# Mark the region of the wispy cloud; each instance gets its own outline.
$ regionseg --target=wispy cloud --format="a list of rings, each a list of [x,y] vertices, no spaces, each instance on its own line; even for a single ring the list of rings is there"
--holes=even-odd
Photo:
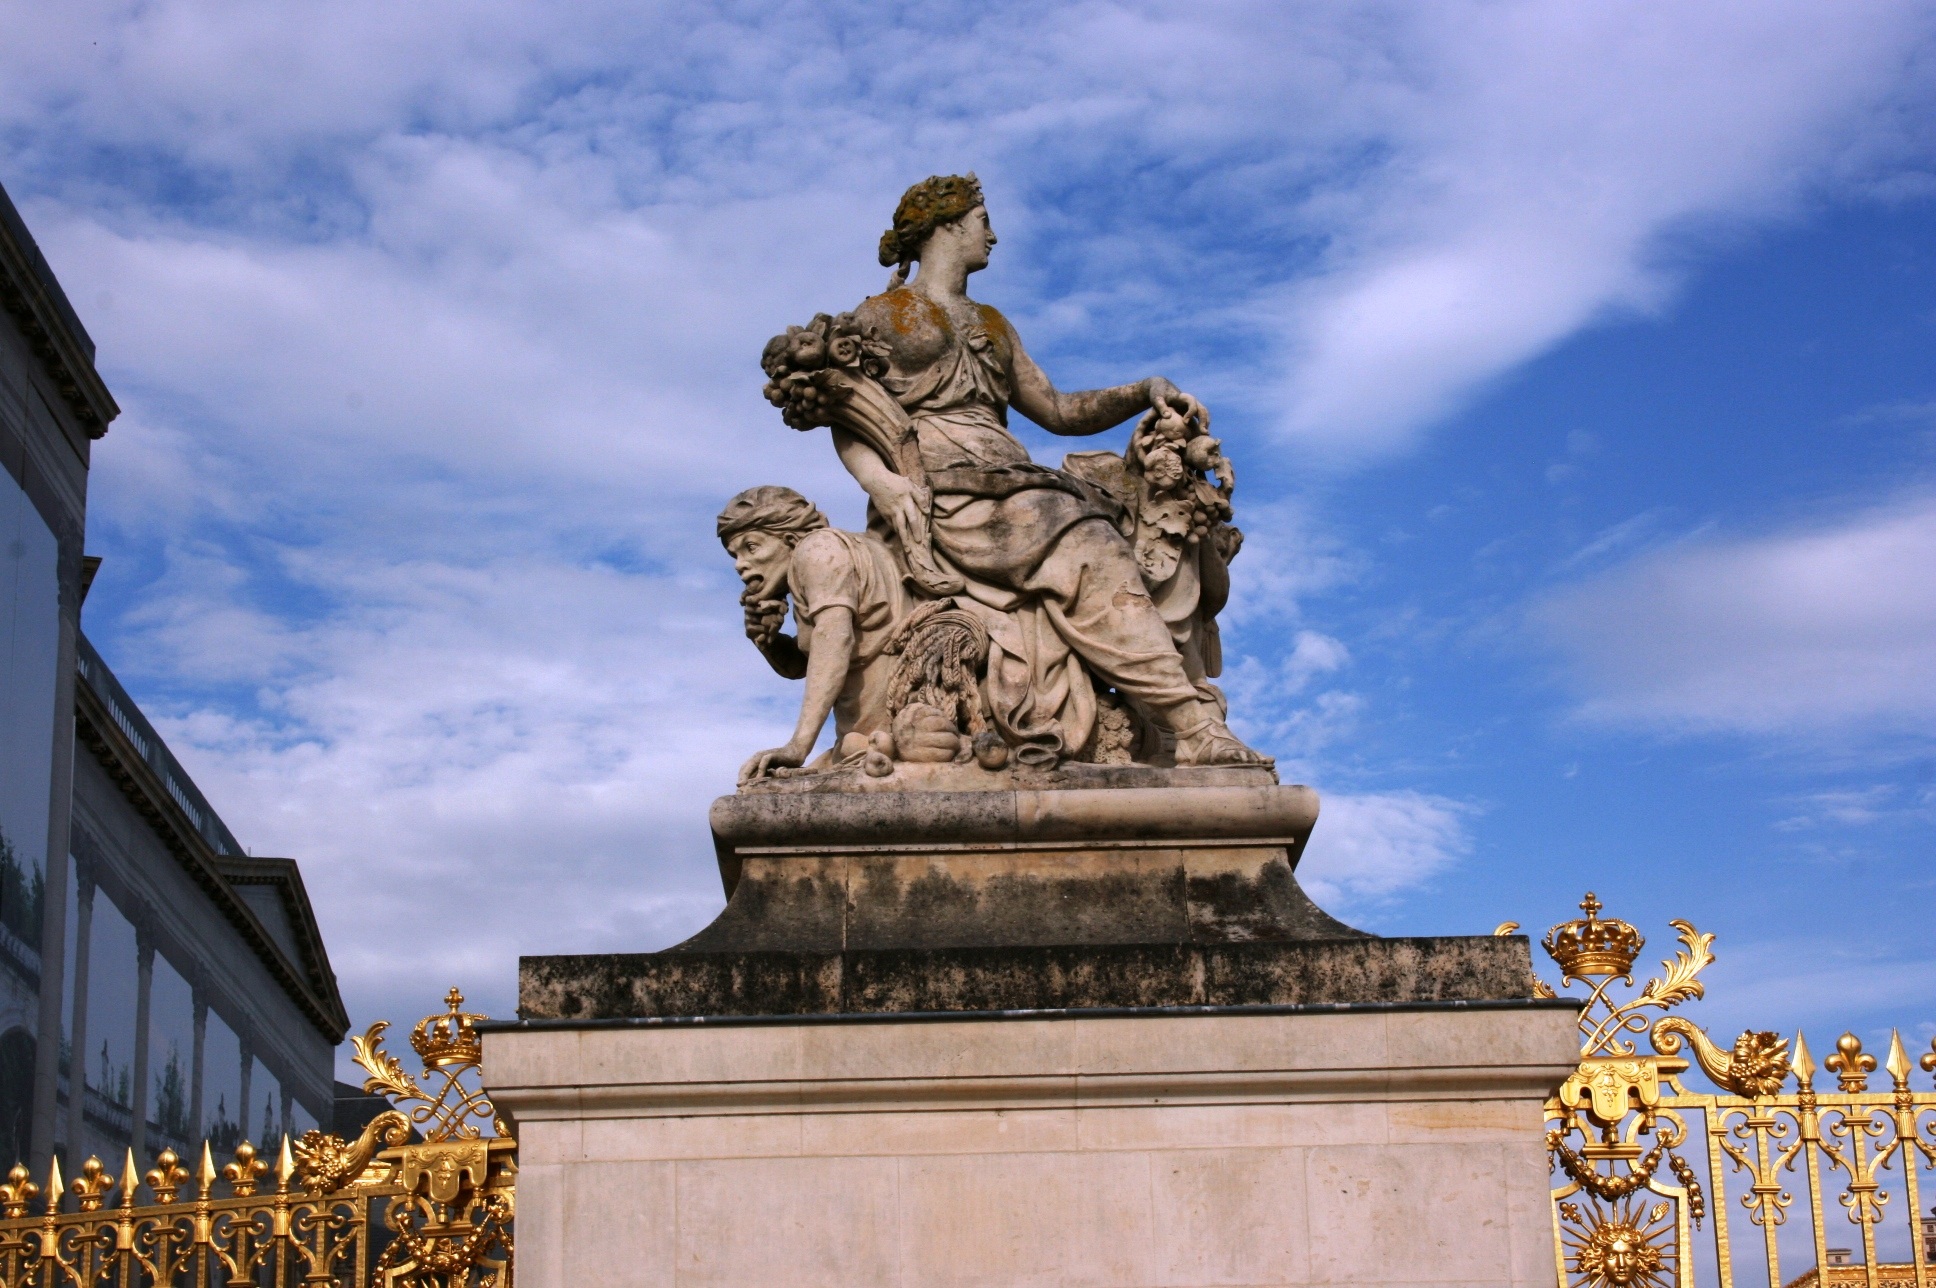
[[[1936,540],[1936,498],[1921,495],[1893,506],[1849,516],[1835,523],[1756,538],[1710,539],[1650,555],[1594,580],[1554,594],[1535,610],[1534,622],[1568,657],[1586,718],[1666,729],[1803,734],[1926,731],[1936,711]]]
[[[1478,811],[1466,802],[1410,791],[1374,793],[1327,793],[1319,822],[1298,870],[1299,881],[1320,904],[1342,911],[1367,910],[1400,891],[1416,887],[1446,870],[1471,849],[1467,823]]]

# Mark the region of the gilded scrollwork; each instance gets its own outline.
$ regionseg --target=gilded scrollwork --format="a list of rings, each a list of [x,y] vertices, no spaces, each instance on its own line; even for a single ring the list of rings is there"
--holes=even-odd
[[[1713,936],[1675,920],[1679,949],[1657,975],[1635,989],[1630,969],[1646,941],[1629,923],[1601,915],[1600,901],[1590,894],[1581,904],[1585,917],[1554,927],[1543,942],[1561,971],[1562,988],[1585,984],[1579,1066],[1548,1103],[1548,1151],[1558,1178],[1553,1194],[1558,1274],[1570,1288],[1647,1283],[1692,1285],[1693,1233],[1709,1218],[1722,1283],[1735,1282],[1737,1255],[1761,1261],[1741,1275],[1777,1284],[1805,1282],[1782,1270],[1783,1254],[1794,1255],[1794,1244],[1777,1236],[1798,1203],[1806,1206],[1820,1283],[1936,1282],[1928,1259],[1899,1265],[1881,1263],[1879,1233],[1900,1212],[1912,1221],[1927,1209],[1926,1188],[1936,1167],[1936,1092],[1910,1086],[1915,1066],[1896,1034],[1882,1063],[1892,1085],[1886,1092],[1869,1088],[1879,1063],[1854,1033],[1843,1034],[1821,1067],[1837,1078],[1834,1091],[1816,1089],[1817,1066],[1805,1038],[1750,1028],[1725,1047],[1685,1015],[1663,1014],[1705,995],[1701,972],[1714,961]],[[1861,1251],[1850,1250],[1847,1274],[1827,1275],[1831,1217],[1852,1227]],[[1759,1247],[1746,1255],[1731,1241],[1730,1208],[1745,1215]],[[1681,1079],[1696,1066],[1716,1090],[1690,1089]],[[1912,1226],[1897,1242],[1921,1251],[1921,1230]],[[1654,1052],[1642,1055],[1633,1040],[1644,1033]],[[1936,1042],[1920,1068],[1936,1072]],[[1907,1202],[1891,1202],[1898,1185]]]
[[[1775,1094],[1789,1077],[1788,1042],[1772,1031],[1745,1031],[1736,1040],[1731,1050],[1723,1051],[1705,1032],[1683,1017],[1667,1015],[1654,1023],[1649,1036],[1656,1051],[1663,1055],[1678,1055],[1685,1040],[1703,1071],[1714,1082],[1735,1095],[1751,1097]]]
[[[361,1177],[380,1148],[403,1146],[411,1136],[410,1120],[400,1111],[388,1110],[374,1117],[355,1141],[347,1142],[342,1138],[317,1130],[306,1131],[294,1144],[298,1175],[304,1188],[312,1193],[322,1193],[342,1188]]]
[[[170,1150],[140,1179],[131,1150],[117,1176],[96,1157],[84,1161],[70,1187],[55,1159],[43,1187],[17,1166],[0,1185],[0,1284],[162,1283],[200,1287],[255,1282],[331,1284],[355,1288],[510,1288],[517,1148],[477,1083],[481,1042],[473,1026],[482,1016],[463,1011],[461,994],[452,989],[444,1013],[425,1018],[411,1034],[424,1071],[415,1075],[382,1049],[383,1024],[373,1025],[355,1044],[356,1057],[369,1076],[365,1090],[384,1092],[398,1105],[374,1118],[353,1141],[315,1130],[266,1150],[244,1140],[219,1168],[207,1143],[192,1175]],[[153,1202],[137,1203],[143,1180]]]

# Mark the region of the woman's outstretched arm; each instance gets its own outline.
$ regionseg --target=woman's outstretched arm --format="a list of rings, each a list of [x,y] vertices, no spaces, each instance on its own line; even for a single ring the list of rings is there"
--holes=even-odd
[[[1024,349],[1017,334],[1010,326],[1012,407],[1051,433],[1067,436],[1084,436],[1103,432],[1156,405],[1169,408],[1182,415],[1200,414],[1207,426],[1207,415],[1195,399],[1161,376],[1106,389],[1061,393]]]

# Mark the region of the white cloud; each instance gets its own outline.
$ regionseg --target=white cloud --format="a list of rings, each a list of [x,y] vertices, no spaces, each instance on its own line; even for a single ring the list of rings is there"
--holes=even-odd
[[[790,724],[789,691],[713,606],[731,572],[705,583],[508,558],[477,569],[423,561],[373,569],[325,565],[299,572],[357,607],[315,626],[284,628],[273,643],[276,677],[247,714],[191,709],[156,721],[199,783],[254,852],[299,856],[342,978],[362,1005],[407,1011],[424,987],[448,975],[500,1012],[509,1010],[512,958],[519,952],[639,950],[667,946],[703,924],[721,903],[703,806],[747,749],[779,742]],[[164,668],[250,676],[257,639],[218,613],[203,637],[193,584],[177,589],[182,611],[143,636]],[[219,581],[206,587],[217,610],[229,599]]]
[[[1293,638],[1291,651],[1282,664],[1287,686],[1294,692],[1301,691],[1316,677],[1334,672],[1350,662],[1349,652],[1343,643],[1335,638],[1315,631],[1299,630]]]
[[[1299,881],[1318,903],[1334,911],[1361,908],[1425,883],[1463,857],[1471,849],[1465,821],[1474,813],[1473,807],[1452,799],[1410,791],[1374,793],[1324,793],[1319,820],[1299,867]]]
[[[1654,307],[1672,287],[1688,229],[1777,215],[1822,187],[1883,179],[1915,160],[1931,15],[1912,0],[1582,6],[1552,3],[1327,6],[993,5],[883,17],[873,8],[758,6],[736,22],[709,5],[579,5],[346,3],[310,12],[180,0],[97,2],[26,11],[0,59],[0,121],[38,182],[137,230],[159,204],[269,239],[351,244],[420,272],[475,316],[503,307],[556,324],[594,301],[593,323],[632,316],[584,355],[595,365],[672,355],[623,345],[640,328],[708,364],[724,353],[707,327],[684,339],[692,297],[662,280],[705,279],[745,310],[789,282],[830,292],[843,264],[872,284],[868,246],[898,183],[935,165],[980,165],[1007,220],[1029,235],[1003,257],[1011,304],[1021,277],[1055,274],[1060,311],[1044,308],[1044,338],[1105,324],[1160,354],[1205,327],[1246,333],[1279,354],[1280,384],[1206,365],[1213,386],[1288,391],[1283,424],[1304,443],[1347,455],[1389,449],[1490,380],[1609,312]],[[336,281],[341,257],[321,256],[313,270]],[[573,341],[611,329],[566,328]]]
[[[1240,632],[1274,630],[1299,617],[1301,603],[1310,596],[1348,584],[1362,576],[1366,564],[1362,555],[1343,546],[1320,522],[1310,506],[1287,500],[1238,498],[1236,521],[1246,538],[1231,566],[1231,597],[1219,620]]]
[[[1710,539],[1646,556],[1610,574],[1557,593],[1536,609],[1533,620],[1565,653],[1584,698],[1580,713],[1591,719],[1665,729],[1801,734],[1927,732],[1936,709],[1936,497],[1921,496],[1830,524],[1756,538]]]
[[[1526,4],[1415,7],[1395,35],[1392,61],[1366,97],[1392,158],[1351,193],[1353,219],[1340,222],[1324,275],[1294,288],[1289,304],[1291,431],[1351,453],[1399,443],[1478,387],[1604,315],[1657,307],[1675,281],[1675,236],[1695,226],[1778,214],[1840,171],[1902,160],[1881,138],[1904,102],[1929,106],[1906,51],[1927,47],[1931,16],[1922,5],[1873,4],[1827,9],[1804,3],[1581,6]]]
[[[1773,825],[1779,830],[1800,832],[1829,826],[1862,827],[1890,819],[1917,819],[1930,817],[1936,804],[1936,792],[1924,791],[1919,799],[1905,792],[1899,784],[1883,783],[1868,786],[1807,794],[1787,803],[1797,811]]]

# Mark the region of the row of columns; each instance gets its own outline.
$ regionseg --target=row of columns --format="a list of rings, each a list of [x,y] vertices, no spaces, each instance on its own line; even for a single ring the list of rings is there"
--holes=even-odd
[[[86,1053],[88,1049],[88,1005],[93,908],[97,887],[90,862],[79,860],[76,864],[77,894],[76,950],[70,1021],[70,1092],[65,1137],[73,1153],[85,1139]],[[137,984],[131,1144],[136,1159],[145,1162],[149,1099],[151,1009],[155,948],[152,926],[145,914],[133,917],[137,949]],[[206,990],[198,980],[191,980],[193,1003],[193,1040],[188,1131],[192,1143],[199,1138],[204,1126],[207,1027],[209,1012]],[[238,1029],[240,1093],[238,1111],[243,1138],[253,1139],[249,1123],[255,1052],[247,1030]],[[287,1125],[293,1109],[293,1094],[286,1086],[281,1088],[281,1119]]]

